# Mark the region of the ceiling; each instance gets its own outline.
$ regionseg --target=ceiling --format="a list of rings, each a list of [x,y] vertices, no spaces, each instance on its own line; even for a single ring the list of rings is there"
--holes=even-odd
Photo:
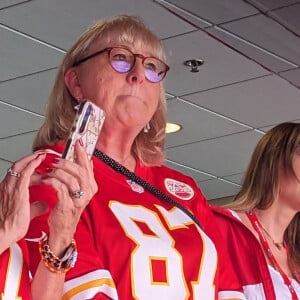
[[[166,88],[168,100],[168,121],[180,123],[184,128],[180,132],[168,135],[166,146],[167,164],[191,176],[196,180],[209,200],[234,195],[239,189],[241,180],[254,147],[266,130],[281,122],[288,121],[300,121],[300,1],[287,0],[125,0],[0,0],[0,176],[4,175],[11,162],[31,151],[32,140],[43,119],[47,97],[50,91],[57,68],[65,52],[82,32],[97,20],[119,14],[138,14],[156,32],[166,46],[168,62],[171,68],[166,80]],[[184,61],[194,58],[203,59],[204,63],[195,74],[189,68],[183,65]]]

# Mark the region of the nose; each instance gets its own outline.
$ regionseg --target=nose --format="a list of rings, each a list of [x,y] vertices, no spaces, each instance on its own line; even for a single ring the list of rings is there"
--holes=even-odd
[[[130,83],[141,84],[145,79],[145,69],[140,58],[136,58],[135,64],[131,70],[127,75],[127,79]]]

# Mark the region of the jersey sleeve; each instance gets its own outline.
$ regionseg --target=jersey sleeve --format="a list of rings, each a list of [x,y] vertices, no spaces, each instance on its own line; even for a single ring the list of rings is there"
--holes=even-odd
[[[234,265],[230,258],[225,246],[225,242],[223,235],[220,234],[220,230],[214,216],[212,210],[207,201],[200,190],[199,190],[205,200],[202,205],[203,211],[199,214],[204,216],[201,219],[204,221],[202,223],[203,229],[206,233],[213,241],[217,250],[219,262],[218,266],[219,270],[218,283],[217,282],[218,290],[218,300],[225,299],[246,299],[243,293],[243,290],[240,284],[238,279],[237,274],[234,269]],[[198,207],[198,211],[201,210],[201,207]]]
[[[24,240],[22,240],[17,243],[14,243],[0,255],[0,299],[6,300],[7,299],[17,299],[30,300],[30,280],[28,268],[28,252],[26,248],[26,244]]]

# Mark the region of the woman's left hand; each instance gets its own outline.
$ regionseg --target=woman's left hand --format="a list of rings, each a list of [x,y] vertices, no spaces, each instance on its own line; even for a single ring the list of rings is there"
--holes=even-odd
[[[56,191],[58,200],[54,208],[51,212],[48,219],[49,229],[49,244],[53,252],[58,256],[62,253],[65,248],[70,244],[82,212],[97,191],[98,187],[94,177],[92,162],[88,158],[84,148],[77,141],[75,148],[77,159],[76,163],[63,159],[58,158],[56,162],[52,164],[53,168],[45,177],[42,181],[45,184],[51,185]]]

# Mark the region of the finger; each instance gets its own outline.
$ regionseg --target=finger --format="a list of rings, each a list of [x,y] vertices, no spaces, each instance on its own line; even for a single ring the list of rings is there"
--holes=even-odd
[[[38,158],[43,159],[45,158],[45,154],[39,153],[35,153],[28,155],[18,160],[12,165],[12,169],[17,172],[21,172],[27,165],[34,161]],[[41,162],[40,160],[39,163]]]
[[[59,181],[66,186],[69,191],[75,191],[80,189],[79,179],[77,179],[81,176],[78,174],[85,175],[77,171],[77,176],[75,176],[64,169],[56,168],[57,169],[53,169],[51,172],[47,173],[47,177],[50,178],[54,178]],[[78,168],[78,165],[76,165],[76,168]]]
[[[92,160],[89,159],[86,153],[86,149],[79,143],[78,142],[75,146],[75,150],[77,155],[77,160],[78,164],[84,169],[80,172],[86,172],[86,176],[80,176],[79,178],[80,186],[84,188],[85,188],[90,185],[96,185],[94,177],[94,173]]]
[[[82,166],[88,169],[88,170],[92,170],[91,162],[90,161],[86,152],[86,149],[81,145],[79,141],[77,141],[75,145],[75,151],[77,158],[77,163]]]
[[[57,194],[58,200],[56,204],[56,207],[60,208],[62,210],[65,208],[69,208],[71,204],[72,207],[69,191],[66,185],[59,180],[55,178],[49,177],[47,177],[43,179],[42,180],[43,183],[51,186],[56,190]]]
[[[17,180],[19,180],[18,185],[23,184],[28,185],[29,178],[32,173],[33,173],[35,169],[42,161],[45,157],[45,154],[32,154],[27,156],[26,156],[19,160],[14,163],[8,171],[6,176],[5,179],[7,182],[15,182],[16,184]],[[12,174],[17,174],[15,175]]]
[[[27,188],[31,184],[37,184],[41,182],[41,176],[37,174],[33,174],[35,170],[41,163],[45,158],[46,154],[41,154],[40,156],[39,153],[36,157],[27,163],[27,164],[23,169],[23,170],[19,172],[20,175],[18,183],[18,186],[21,190]]]
[[[22,173],[26,176],[32,175],[37,167],[38,167],[45,158],[46,156],[45,152],[44,154],[37,154],[37,155],[33,160],[29,161],[27,165],[25,166],[21,172]]]
[[[50,177],[56,178],[66,185],[71,192],[76,191],[89,186],[89,182],[94,180],[93,171],[91,165],[89,170],[85,167],[73,162],[64,159],[60,159],[57,163],[51,165],[55,168],[51,172],[47,174]],[[88,164],[90,162],[87,160]]]
[[[31,204],[30,205],[30,220],[45,213],[48,209],[48,207],[46,203],[38,201],[39,202],[35,202]]]

